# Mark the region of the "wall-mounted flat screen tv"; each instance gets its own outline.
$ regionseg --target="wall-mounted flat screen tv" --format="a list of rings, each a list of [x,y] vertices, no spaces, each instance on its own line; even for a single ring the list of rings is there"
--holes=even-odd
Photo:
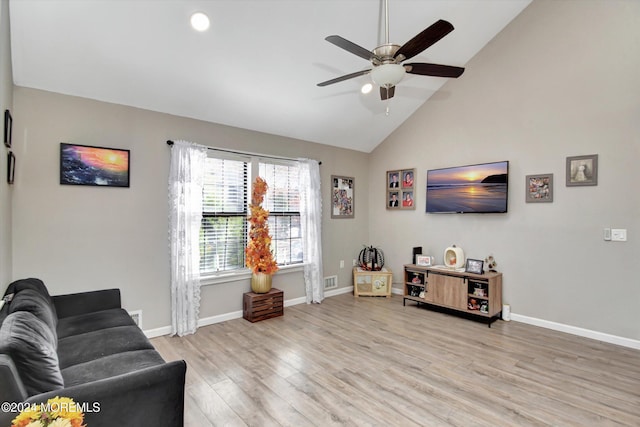
[[[507,213],[508,191],[508,161],[496,162],[439,169],[427,170],[426,213]]]

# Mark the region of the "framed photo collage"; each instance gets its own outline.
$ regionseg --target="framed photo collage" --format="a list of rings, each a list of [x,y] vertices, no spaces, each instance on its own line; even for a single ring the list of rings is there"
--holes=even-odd
[[[394,210],[415,209],[416,200],[415,199],[415,169],[403,169],[399,170],[386,171],[386,181],[387,185],[386,192],[386,197],[387,209]]]

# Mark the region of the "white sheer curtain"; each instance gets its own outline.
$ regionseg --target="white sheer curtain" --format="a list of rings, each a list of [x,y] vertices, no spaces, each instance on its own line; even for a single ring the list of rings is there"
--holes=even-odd
[[[171,150],[171,156],[169,182],[170,237],[171,274],[172,330],[171,334],[181,336],[194,333],[197,328],[200,300],[200,259],[199,238],[202,216],[202,192],[204,180],[205,162],[207,155],[207,148],[185,141],[175,141]]]
[[[320,303],[324,298],[321,233],[321,216],[322,206],[319,164],[316,160],[306,159],[299,159],[300,163],[301,197],[301,223],[304,254],[304,275],[306,291],[306,303]]]

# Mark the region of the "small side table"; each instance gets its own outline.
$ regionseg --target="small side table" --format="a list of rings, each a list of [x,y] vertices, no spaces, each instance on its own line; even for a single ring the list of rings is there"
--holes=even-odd
[[[243,294],[243,318],[253,323],[259,321],[283,315],[283,291],[275,288],[272,288],[269,292],[261,294],[249,292]]]
[[[391,298],[392,276],[392,272],[390,269],[384,268],[378,271],[373,271],[365,270],[359,267],[354,267],[353,271],[354,291],[354,296],[384,296],[388,298]]]

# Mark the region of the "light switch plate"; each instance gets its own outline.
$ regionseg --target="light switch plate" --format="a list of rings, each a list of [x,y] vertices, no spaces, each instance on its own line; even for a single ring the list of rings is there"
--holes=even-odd
[[[611,232],[611,240],[614,241],[627,241],[627,230],[625,229],[612,229]]]
[[[609,228],[604,228],[603,233],[603,240],[608,241],[612,240],[611,239],[611,229]]]

